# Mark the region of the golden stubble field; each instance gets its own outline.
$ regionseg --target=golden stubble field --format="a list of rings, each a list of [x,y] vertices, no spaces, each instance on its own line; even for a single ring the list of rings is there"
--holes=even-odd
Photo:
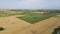
[[[6,29],[2,31],[0,31],[0,34],[50,34],[55,30],[53,29],[59,26],[60,26],[60,19],[60,15],[58,15],[59,17],[52,17],[48,19],[44,20],[34,24],[30,24],[30,23],[24,21],[17,18],[15,17],[17,16],[5,17],[0,18],[0,27],[4,27]]]

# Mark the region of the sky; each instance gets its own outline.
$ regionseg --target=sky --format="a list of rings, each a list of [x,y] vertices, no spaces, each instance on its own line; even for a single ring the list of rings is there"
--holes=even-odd
[[[60,0],[0,0],[0,9],[60,9]]]

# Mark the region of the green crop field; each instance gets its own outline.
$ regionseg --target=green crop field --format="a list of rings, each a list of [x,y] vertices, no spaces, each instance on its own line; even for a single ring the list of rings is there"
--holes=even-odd
[[[11,16],[17,15],[21,15],[21,13],[15,12],[4,11],[0,11],[0,17],[4,17]]]
[[[40,21],[51,17],[57,15],[54,13],[49,13],[45,14],[33,13],[25,13],[24,16],[18,17],[16,17],[25,21],[33,24]]]

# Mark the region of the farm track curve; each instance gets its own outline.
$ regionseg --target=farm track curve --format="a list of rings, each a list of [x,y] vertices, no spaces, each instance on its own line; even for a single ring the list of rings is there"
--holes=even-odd
[[[30,24],[30,23],[24,21],[17,18],[15,17],[17,16],[6,17],[0,18],[0,26],[5,28],[5,30],[4,31],[0,31],[0,34],[50,34],[54,31],[55,27],[56,29],[59,25],[60,27],[60,15],[58,15],[59,17],[52,17],[48,19],[38,22],[34,24]]]

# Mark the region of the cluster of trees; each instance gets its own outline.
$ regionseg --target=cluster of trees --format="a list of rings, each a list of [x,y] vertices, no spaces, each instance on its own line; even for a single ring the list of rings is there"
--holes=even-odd
[[[60,13],[60,10],[29,10],[25,9],[27,10],[10,10],[12,11],[16,11],[19,12],[17,11],[22,12],[39,12],[50,13]]]

